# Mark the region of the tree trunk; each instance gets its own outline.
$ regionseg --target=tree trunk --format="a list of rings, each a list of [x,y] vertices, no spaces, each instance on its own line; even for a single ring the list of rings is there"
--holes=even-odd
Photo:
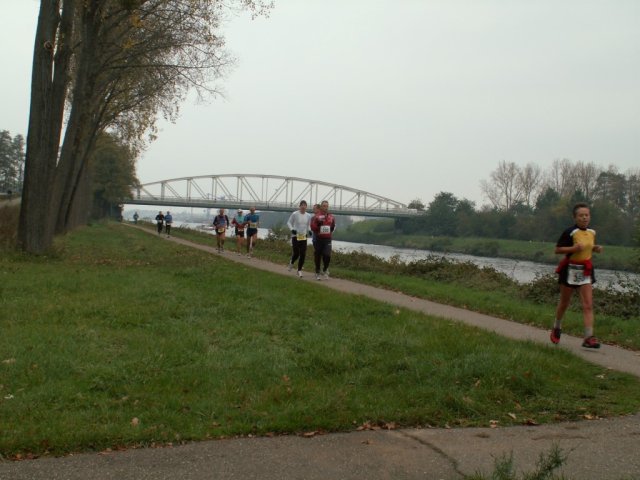
[[[96,110],[92,108],[93,102],[93,93],[96,82],[96,57],[98,53],[96,42],[99,19],[96,9],[85,5],[82,14],[80,37],[82,46],[76,56],[76,80],[69,119],[58,165],[56,169],[52,187],[52,196],[50,204],[51,215],[55,223],[55,233],[65,233],[72,227],[71,214],[72,207],[77,200],[75,196],[80,181],[84,163],[92,146],[97,127],[97,123],[92,114]],[[90,208],[90,201],[86,208]]]
[[[18,243],[23,250],[31,253],[42,254],[50,248],[53,240],[54,220],[50,214],[51,185],[56,164],[62,126],[66,93],[68,82],[68,71],[71,48],[68,43],[72,37],[73,26],[74,0],[64,0],[62,16],[60,16],[60,0],[42,0],[37,24],[32,71],[30,110],[25,159],[25,173],[18,233]]]

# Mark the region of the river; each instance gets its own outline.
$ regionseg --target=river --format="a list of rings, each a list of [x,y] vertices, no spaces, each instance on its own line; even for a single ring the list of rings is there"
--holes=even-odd
[[[401,261],[408,262],[434,257],[443,257],[454,261],[465,262],[470,262],[481,267],[489,267],[505,274],[510,278],[520,283],[528,283],[534,280],[537,276],[554,273],[555,265],[503,258],[483,257],[463,254],[436,252],[425,250],[398,248],[389,246],[340,241],[334,240],[332,244],[335,251],[346,253],[360,250],[385,260],[397,256]],[[640,275],[632,273],[597,268],[597,280],[596,287],[604,288],[610,285],[619,286],[621,282],[633,281],[640,284]],[[261,228],[259,232],[259,238],[266,238],[270,230]],[[188,223],[178,225],[190,228],[198,228],[201,224]]]

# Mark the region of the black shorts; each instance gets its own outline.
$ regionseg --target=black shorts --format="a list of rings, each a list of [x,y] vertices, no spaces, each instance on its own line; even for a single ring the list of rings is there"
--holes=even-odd
[[[571,285],[567,283],[568,270],[568,266],[565,266],[558,274],[558,283],[565,286],[576,289],[580,287],[580,285]],[[591,276],[591,285],[596,284],[595,269],[592,269]]]
[[[235,236],[243,238],[245,233],[244,229],[242,230],[238,230],[236,227],[235,232]]]
[[[249,238],[258,233],[258,229],[252,228],[248,228],[247,231],[247,238]]]

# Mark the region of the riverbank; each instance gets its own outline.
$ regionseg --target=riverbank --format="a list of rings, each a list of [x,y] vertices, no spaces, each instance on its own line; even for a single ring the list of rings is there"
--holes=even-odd
[[[547,264],[552,265],[558,263],[558,256],[554,254],[555,243],[466,237],[440,237],[398,234],[388,230],[387,222],[368,221],[353,224],[346,229],[336,230],[335,240],[391,246],[401,248],[427,250],[436,252],[457,253],[477,256],[506,258]],[[640,273],[640,253],[638,248],[605,245],[604,253],[597,256],[597,264],[599,268]],[[380,225],[386,226],[381,230]]]
[[[3,378],[0,408],[0,451],[8,457],[158,445],[232,436],[357,430],[358,426],[490,426],[492,421],[513,425],[632,413],[639,409],[640,385],[635,378],[585,363],[564,350],[514,341],[370,299],[320,288],[316,282],[272,274],[167,241],[165,237],[111,224],[88,227],[56,240],[56,251],[46,258],[31,258],[5,251],[0,261],[0,272],[11,281],[2,283],[4,324],[1,342]],[[265,252],[268,242],[259,243],[255,253]]]

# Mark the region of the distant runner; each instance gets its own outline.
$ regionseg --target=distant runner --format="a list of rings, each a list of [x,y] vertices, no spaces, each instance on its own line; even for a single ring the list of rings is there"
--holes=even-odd
[[[161,211],[156,215],[155,219],[157,223],[157,233],[160,234],[161,234],[163,227],[164,220],[164,216],[162,213],[162,211]]]
[[[600,347],[600,343],[593,333],[594,321],[592,291],[592,286],[595,281],[594,271],[591,259],[592,252],[601,253],[603,248],[595,243],[596,230],[588,228],[590,221],[590,209],[586,203],[577,203],[573,209],[574,225],[566,229],[561,235],[556,245],[555,254],[565,254],[555,272],[559,274],[560,296],[556,311],[556,318],[550,337],[552,343],[557,344],[560,340],[562,319],[569,305],[574,291],[578,291],[582,304],[584,327],[584,334],[583,347],[596,349]]]
[[[258,235],[259,222],[260,216],[255,211],[255,207],[250,207],[250,213],[246,215],[244,220],[247,227],[247,256],[251,257],[253,253],[253,250],[257,241]]]
[[[167,235],[167,237],[170,237],[171,228],[172,224],[172,216],[168,210],[165,216],[164,215],[165,227],[165,231]]]
[[[225,212],[224,208],[221,208],[218,215],[213,219],[213,225],[215,229],[217,242],[217,247],[218,253],[224,253],[224,246],[226,235],[226,231],[230,224],[229,219]]]
[[[291,214],[287,223],[288,226],[291,231],[292,255],[289,262],[288,269],[291,271],[296,260],[298,261],[297,266],[297,274],[299,278],[303,278],[302,269],[305,261],[307,246],[307,239],[310,229],[311,215],[306,212],[307,206],[307,202],[303,199],[299,205],[299,210]]]
[[[315,264],[316,280],[321,280],[320,269],[321,259],[323,266],[323,276],[326,281],[329,277],[329,272],[328,268],[330,263],[331,255],[332,234],[335,229],[335,218],[328,210],[329,205],[327,200],[321,202],[320,207],[320,211],[315,215],[311,221],[311,229],[316,235],[316,241],[314,247],[314,260]]]
[[[237,252],[238,256],[242,254],[242,249],[245,231],[245,226],[244,215],[242,209],[238,209],[236,214],[232,220],[232,224],[235,228],[235,232]]]

